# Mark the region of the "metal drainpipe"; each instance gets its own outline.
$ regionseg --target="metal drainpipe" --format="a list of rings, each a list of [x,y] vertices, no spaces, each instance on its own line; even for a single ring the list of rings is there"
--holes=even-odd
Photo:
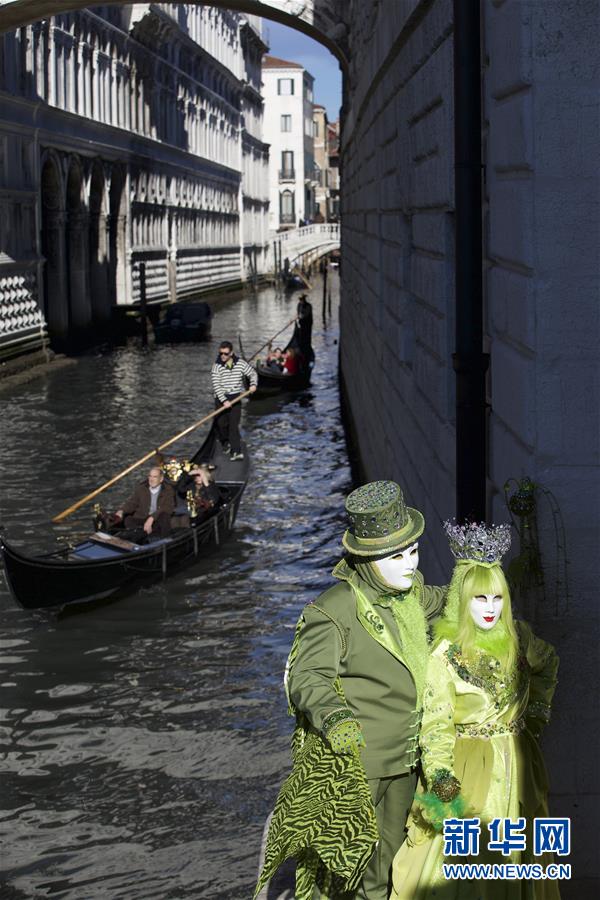
[[[455,242],[456,351],[453,355],[453,364],[456,374],[456,483],[457,517],[460,522],[466,519],[486,520],[486,424],[485,377],[490,357],[482,352],[483,322],[482,176],[481,116],[480,0],[454,0],[454,118],[455,158]]]

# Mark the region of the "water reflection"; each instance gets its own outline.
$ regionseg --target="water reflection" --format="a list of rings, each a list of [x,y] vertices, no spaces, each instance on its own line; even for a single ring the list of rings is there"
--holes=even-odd
[[[233,538],[188,570],[114,603],[57,618],[28,614],[12,605],[4,586],[0,597],[0,680],[3,700],[0,724],[4,784],[0,831],[4,847],[1,896],[85,898],[200,898],[242,900],[251,896],[263,824],[288,764],[289,731],[281,689],[282,668],[300,607],[326,586],[338,553],[343,501],[350,479],[338,409],[336,329],[331,321],[323,329],[316,297],[315,341],[318,363],[311,390],[300,397],[256,402],[245,410],[243,424],[252,459],[252,473]],[[129,350],[89,359],[3,395],[2,519],[15,543],[31,547],[52,542],[47,519],[161,441],[212,409],[208,378],[218,342],[242,332],[248,353],[291,318],[296,303],[265,290],[255,297],[217,309],[212,344]],[[69,536],[89,527],[90,509],[66,521],[61,531]],[[106,503],[116,505],[135,478],[112,489]],[[200,438],[190,437],[176,451],[190,453]]]

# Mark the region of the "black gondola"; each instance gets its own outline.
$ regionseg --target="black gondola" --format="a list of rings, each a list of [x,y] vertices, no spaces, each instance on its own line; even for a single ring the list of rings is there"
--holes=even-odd
[[[307,388],[310,384],[312,368],[312,364],[304,368],[296,374],[285,374],[265,365],[259,363],[256,367],[258,378],[258,383],[257,390],[253,397],[257,397],[278,393],[298,391]]]
[[[297,321],[294,326],[294,331],[289,343],[285,346],[285,350],[292,348],[299,352],[303,361],[302,368],[295,374],[285,374],[276,368],[262,363],[258,361],[256,367],[258,378],[257,390],[253,397],[259,397],[278,393],[298,391],[307,388],[310,384],[312,371],[315,361],[315,355],[310,342],[310,335],[303,334]]]
[[[155,327],[155,339],[157,343],[201,341],[209,339],[211,335],[212,309],[207,302],[184,302],[174,304],[168,307],[164,317]]]
[[[29,556],[10,546],[4,537],[0,537],[0,545],[8,587],[15,600],[26,609],[50,608],[102,599],[130,589],[142,581],[164,577],[176,569],[199,558],[208,545],[219,544],[232,530],[241,498],[248,479],[249,463],[246,450],[242,461],[232,461],[220,449],[213,426],[206,439],[190,461],[196,463],[209,461],[216,465],[215,478],[221,497],[221,503],[196,525],[174,529],[170,537],[139,545],[126,541],[120,546],[94,534],[74,545],[45,555]]]

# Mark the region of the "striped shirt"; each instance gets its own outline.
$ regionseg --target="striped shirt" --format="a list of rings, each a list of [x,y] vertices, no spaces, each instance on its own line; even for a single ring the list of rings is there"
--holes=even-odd
[[[231,359],[233,363],[230,367],[218,360],[214,363],[211,372],[211,377],[213,389],[216,398],[222,403],[226,400],[230,400],[244,391],[245,387],[243,380],[244,376],[248,378],[251,385],[257,386],[257,372],[244,360],[239,358],[234,355]]]

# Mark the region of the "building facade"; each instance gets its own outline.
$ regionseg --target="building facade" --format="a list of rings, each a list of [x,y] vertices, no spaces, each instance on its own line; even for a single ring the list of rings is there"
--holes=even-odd
[[[121,7],[108,6],[61,14],[0,37],[0,199],[5,230],[0,248],[0,353],[9,354],[36,343],[44,329],[57,347],[92,341],[109,324],[115,306],[137,304],[140,299],[140,264],[144,262],[146,297],[149,304],[184,298],[205,289],[239,281],[263,272],[266,264],[268,147],[262,140],[261,58],[265,48],[257,18],[204,7],[149,3]]]
[[[263,91],[265,103],[264,136],[270,147],[269,180],[269,227],[271,231],[296,227],[300,223],[311,221],[315,212],[315,189],[317,185],[315,178],[313,124],[313,78],[300,64],[265,55],[262,66]]]
[[[314,104],[313,109],[313,124],[316,190],[315,188],[315,221],[329,222],[338,220],[339,216],[339,121],[329,123],[326,110],[322,105]]]

